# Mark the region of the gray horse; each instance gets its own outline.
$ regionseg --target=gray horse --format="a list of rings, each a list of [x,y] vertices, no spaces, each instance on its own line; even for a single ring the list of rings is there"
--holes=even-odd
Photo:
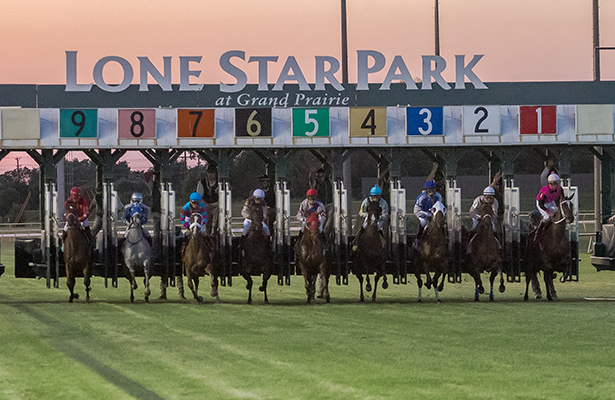
[[[134,303],[134,290],[138,288],[135,277],[137,272],[143,272],[145,289],[145,302],[149,302],[149,297],[151,293],[149,282],[151,274],[151,248],[146,238],[144,237],[141,216],[140,212],[134,212],[131,217],[130,223],[127,229],[126,239],[123,245],[122,250],[124,257],[124,261],[127,268],[126,277],[131,282],[131,293],[130,300]]]

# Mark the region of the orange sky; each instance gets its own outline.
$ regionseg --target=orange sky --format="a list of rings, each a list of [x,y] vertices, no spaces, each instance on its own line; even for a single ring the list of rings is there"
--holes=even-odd
[[[78,51],[78,83],[91,83],[93,66],[100,58],[111,55],[123,57],[131,63],[135,71],[134,84],[139,83],[137,56],[146,56],[162,71],[162,56],[172,56],[173,83],[179,83],[179,56],[203,56],[202,62],[195,69],[203,71],[198,79],[191,79],[191,83],[217,84],[221,81],[231,84],[235,81],[219,68],[219,56],[228,50],[244,50],[247,56],[279,56],[279,62],[269,66],[269,82],[274,83],[287,56],[294,55],[309,83],[314,81],[314,56],[333,56],[341,60],[340,0],[229,0],[219,1],[119,0],[93,1],[71,0],[2,0],[0,16],[0,83],[66,84],[65,50]],[[485,54],[474,70],[483,82],[519,81],[592,80],[592,0],[440,0],[441,54],[450,63],[443,77],[454,82],[454,54],[465,54],[467,63],[473,54]],[[421,56],[434,53],[433,0],[347,0],[350,82],[356,82],[356,50],[376,50],[384,54],[389,63],[396,54],[402,55],[413,76],[421,77]],[[615,46],[615,1],[601,0],[601,46]],[[602,56],[602,80],[615,79],[615,51],[603,51]],[[105,79],[110,83],[120,79],[119,67],[111,63],[105,69]],[[256,83],[257,64],[247,62],[239,66],[248,74],[249,83]],[[0,165],[0,173],[13,168],[17,154],[11,153]],[[382,82],[386,69],[372,77],[372,82]],[[20,165],[36,166],[31,159],[24,156]]]

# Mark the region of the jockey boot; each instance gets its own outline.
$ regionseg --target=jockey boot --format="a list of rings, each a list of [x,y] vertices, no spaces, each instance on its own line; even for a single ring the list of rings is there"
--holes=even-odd
[[[364,230],[364,229],[362,226],[361,228],[357,235],[352,243],[352,247],[351,248],[354,253],[357,250],[358,242],[359,239]]]
[[[552,222],[549,220],[544,219],[540,221],[540,223],[536,229],[534,239],[534,241],[536,241],[538,237],[539,238],[547,227]]]

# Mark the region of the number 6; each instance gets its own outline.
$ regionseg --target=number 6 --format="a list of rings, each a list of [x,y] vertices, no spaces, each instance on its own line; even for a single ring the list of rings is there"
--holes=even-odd
[[[259,121],[253,119],[257,114],[257,110],[254,110],[248,119],[246,130],[247,128],[247,133],[251,136],[258,136],[261,132],[261,125]],[[252,130],[252,126],[256,126],[256,130]]]

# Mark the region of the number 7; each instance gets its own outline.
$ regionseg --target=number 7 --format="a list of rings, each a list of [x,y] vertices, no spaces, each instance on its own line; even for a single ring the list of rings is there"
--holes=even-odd
[[[189,115],[197,115],[197,117],[193,126],[192,133],[192,137],[196,137],[198,126],[200,120],[203,115],[203,111],[191,111],[190,110]]]

